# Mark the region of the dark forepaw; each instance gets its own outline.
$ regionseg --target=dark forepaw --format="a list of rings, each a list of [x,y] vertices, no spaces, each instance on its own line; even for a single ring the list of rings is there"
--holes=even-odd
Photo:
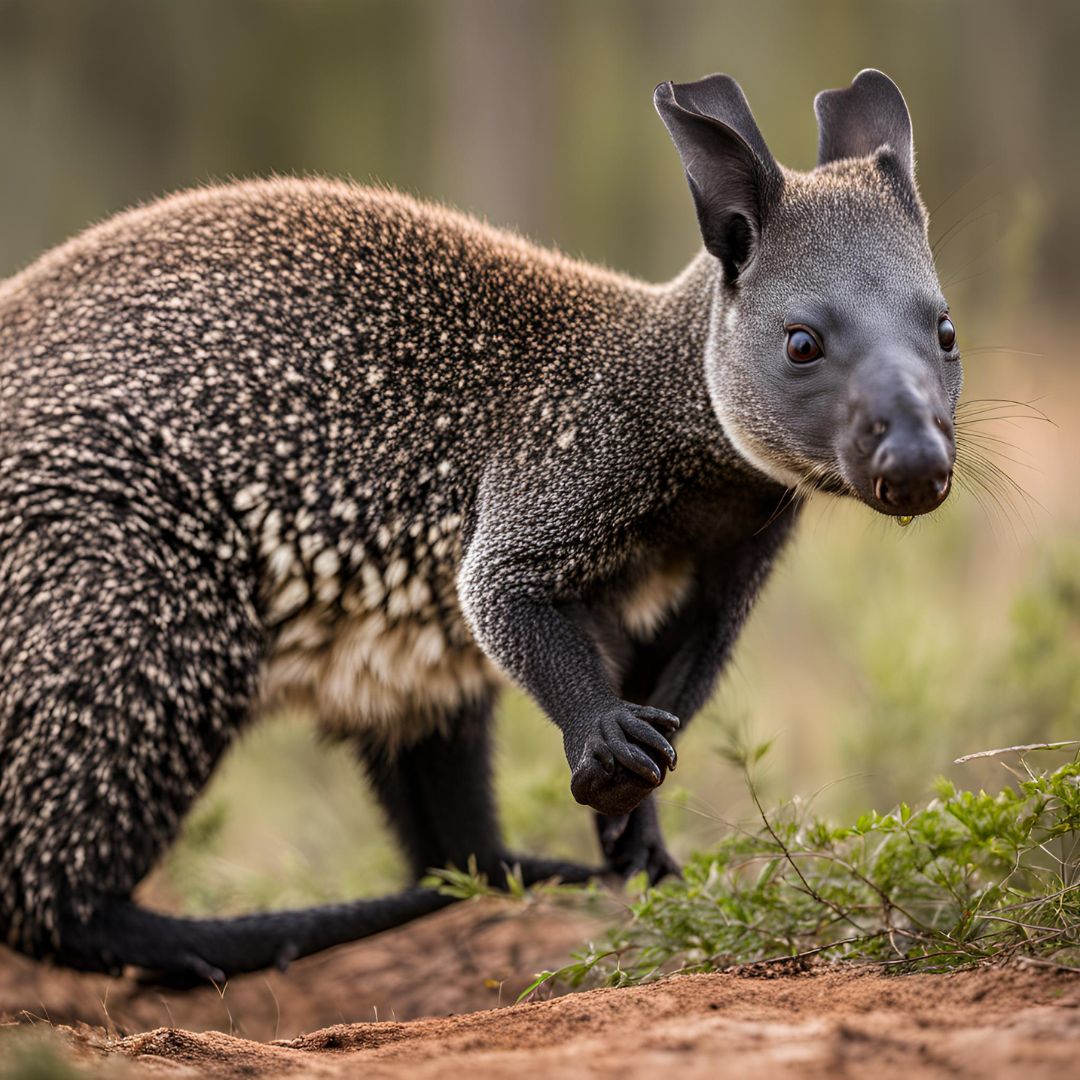
[[[668,875],[680,876],[680,866],[667,850],[661,831],[655,804],[649,798],[630,813],[617,816],[598,814],[596,819],[597,829],[607,869],[626,880],[642,872],[647,873],[649,884],[655,884]]]
[[[679,728],[679,720],[670,714],[652,707],[621,703],[617,707],[599,718],[572,764],[571,791],[577,801],[590,806],[606,815],[617,816],[629,813],[655,788],[661,784],[667,770],[676,767],[676,753],[668,738]]]

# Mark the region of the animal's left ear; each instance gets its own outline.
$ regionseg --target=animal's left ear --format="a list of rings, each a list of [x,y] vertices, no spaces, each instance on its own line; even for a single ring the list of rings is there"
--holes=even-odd
[[[920,206],[915,180],[915,168],[911,120],[907,105],[899,88],[888,76],[874,68],[861,71],[848,88],[822,91],[815,99],[814,107],[819,129],[818,166],[842,159],[877,155],[878,163],[901,195]]]
[[[822,91],[815,99],[814,107],[819,129],[818,166],[840,159],[870,156],[887,145],[910,176],[914,177],[914,164],[911,120],[905,100],[896,84],[879,70],[866,69],[861,71],[848,88]]]

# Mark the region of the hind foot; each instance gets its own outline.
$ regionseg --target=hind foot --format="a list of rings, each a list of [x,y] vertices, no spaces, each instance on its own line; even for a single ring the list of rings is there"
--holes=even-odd
[[[667,876],[681,876],[679,864],[668,851],[662,833],[655,805],[650,798],[628,814],[613,816],[597,814],[596,825],[608,870],[627,880],[642,872],[647,873],[649,884],[655,884]]]

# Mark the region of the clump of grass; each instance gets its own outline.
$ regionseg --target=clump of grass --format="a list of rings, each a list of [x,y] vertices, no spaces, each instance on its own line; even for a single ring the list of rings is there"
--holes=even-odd
[[[557,879],[526,886],[519,866],[507,864],[503,887],[497,888],[490,884],[485,874],[479,872],[475,857],[470,856],[465,869],[450,866],[445,868],[433,868],[420,880],[423,886],[437,889],[443,894],[461,900],[471,900],[479,898],[492,898],[511,899],[531,904],[536,901],[551,901],[611,913],[617,909],[610,902],[610,894],[593,881],[584,885],[564,883]]]
[[[1080,755],[1052,770],[1031,765],[1033,752],[1062,748],[1061,744],[987,752],[1015,756],[1011,782],[998,792],[959,790],[946,780],[937,781],[935,798],[914,809],[903,803],[890,814],[868,813],[843,826],[818,818],[809,805],[796,799],[766,813],[748,771],[759,750],[744,758],[751,794],[761,818],[757,827],[732,832],[714,850],[691,857],[681,879],[643,890],[629,906],[629,916],[598,942],[578,951],[569,965],[542,974],[526,993],[551,980],[568,987],[636,985],[673,972],[707,972],[753,963],[806,963],[812,956],[868,962],[896,971],[940,971],[1022,957],[1037,963],[1080,969]]]

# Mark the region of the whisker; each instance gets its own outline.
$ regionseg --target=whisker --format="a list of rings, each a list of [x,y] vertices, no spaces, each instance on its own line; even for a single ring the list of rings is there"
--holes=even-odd
[[[1028,411],[1019,415],[1029,416],[1033,419],[1040,419],[1053,422],[1043,411],[1036,406],[1036,402],[1041,401],[1042,397],[1026,401],[994,398],[968,399],[959,403],[956,410],[957,414],[979,414],[1007,407],[1017,408]]]
[[[1009,504],[1003,504],[1002,499],[998,496],[981,480],[973,476],[967,476],[967,490],[972,493],[981,506],[994,536],[999,536],[1006,532],[1010,535],[1014,543],[1019,544],[1019,536],[1016,525],[1016,515]]]
[[[1009,474],[987,458],[969,448],[962,450],[958,447],[957,462],[961,472],[978,485],[992,498],[1007,519],[1011,510],[1016,520],[1022,524],[1029,535],[1033,535],[1033,529],[1037,524],[1035,506],[1047,513],[1046,507]]]
[[[806,467],[806,474],[799,477],[795,485],[785,490],[777,504],[762,526],[756,531],[755,536],[764,531],[794,504],[804,502],[814,493],[837,494],[833,492],[821,492],[820,484],[835,484],[847,491],[849,485],[838,467],[828,464],[815,464]]]
[[[1034,464],[1014,457],[1002,450],[994,446],[980,446],[968,444],[966,450],[980,452],[984,454],[988,453],[1018,466],[1039,473],[1043,472]],[[963,444],[961,438],[957,440],[957,451],[958,455]],[[1013,448],[1024,454],[1019,448]],[[964,438],[973,437],[969,435]]]
[[[954,424],[957,432],[968,431],[977,425],[982,425],[992,422],[1000,422],[1016,428],[1020,426],[1014,421],[1032,421],[1059,426],[1050,417],[1032,403],[1009,402],[1004,400],[985,399],[968,402],[961,402],[956,411]],[[1021,411],[1010,411],[1018,408]]]
[[[755,533],[756,536],[764,532],[771,524],[777,520],[798,497],[798,492],[799,486],[797,483],[794,487],[786,489],[782,494],[776,506],[764,523]]]
[[[962,476],[972,490],[979,489],[993,502],[1016,536],[1016,522],[1031,536],[1038,522],[1037,509],[1049,514],[1048,509],[1008,472],[1000,466],[993,458],[1039,472],[1033,464],[1006,451],[1024,455],[1027,451],[993,431],[980,430],[978,426],[993,422],[1019,427],[1015,421],[1037,421],[1057,425],[1034,403],[1039,400],[1019,401],[1014,399],[984,398],[961,402],[956,409],[955,429],[956,433],[957,477]]]
[[[996,216],[1000,211],[999,207],[992,205],[998,197],[995,195],[985,200],[962,217],[931,243],[931,252],[937,258],[951,240],[953,240],[969,227],[987,218]]]
[[[996,267],[990,266],[969,274],[965,273],[970,267],[975,260],[971,260],[969,263],[959,269],[956,274],[962,274],[965,276],[959,276],[953,275],[941,281],[942,290],[948,290],[985,276],[992,271]]]
[[[982,507],[992,528],[995,521],[1000,521],[1007,527],[1015,543],[1020,543],[1015,523],[1018,517],[1014,508],[1006,501],[979,475],[973,470],[969,468],[964,485],[976,498]]]
[[[1045,353],[1021,350],[1005,346],[985,345],[979,345],[963,348],[962,352],[964,356],[968,356],[983,353],[1000,353],[1037,358],[1046,358],[1047,354]]]
[[[980,180],[996,167],[993,162],[987,162],[979,168],[965,181],[956,188],[933,208],[927,215],[932,219],[936,216],[959,194],[972,186],[976,181]]]
[[[1039,419],[1031,416],[1002,414],[1004,415],[994,415],[978,418],[970,418],[956,424],[956,428],[974,434],[971,430],[975,425],[993,422],[999,422],[1017,430],[1023,430],[1017,421]],[[1056,427],[1058,426],[1054,421],[1046,421]]]
[[[966,441],[971,440],[976,446],[988,442],[999,444],[1022,453],[1029,453],[1026,449],[995,433],[977,429],[957,428],[957,438]]]
[[[971,495],[980,508],[992,531],[995,531],[995,520],[980,488],[960,472],[956,472],[953,478],[960,489]]]
[[[1011,503],[1012,497],[1015,493],[1009,489],[1007,485],[1003,484],[1001,476],[995,474],[990,462],[979,454],[968,451],[958,449],[957,461],[963,471],[982,486],[987,493],[1007,499]]]
[[[1030,509],[1032,506],[1037,507],[1049,516],[1049,509],[1039,500],[1024,488],[1014,477],[992,461],[984,459],[983,464],[1005,484],[1023,499]]]

